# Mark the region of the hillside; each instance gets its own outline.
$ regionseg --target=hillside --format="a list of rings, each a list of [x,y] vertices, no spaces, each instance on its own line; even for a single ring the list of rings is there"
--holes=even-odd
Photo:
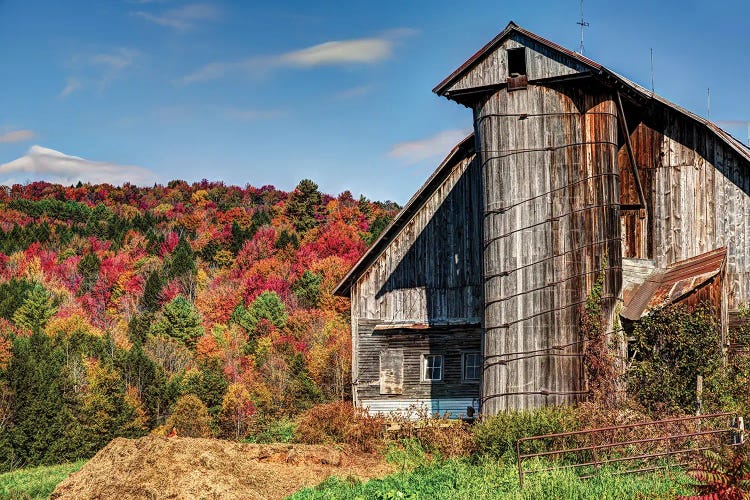
[[[207,181],[190,185],[180,180],[148,188],[89,184],[70,187],[38,182],[0,190],[0,470],[90,457],[116,436],[137,437],[161,427],[165,432],[187,420],[199,421],[195,433],[237,439],[266,432],[313,404],[348,397],[351,360],[347,300],[332,296],[331,289],[390,221],[398,206],[354,198],[347,191],[335,198],[321,193],[312,181],[303,180],[293,192],[283,192],[270,186],[241,188]]]

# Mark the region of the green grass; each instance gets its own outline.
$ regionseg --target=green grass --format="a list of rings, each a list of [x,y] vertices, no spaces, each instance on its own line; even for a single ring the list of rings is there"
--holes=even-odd
[[[674,471],[670,474],[616,475],[614,469],[603,469],[594,479],[580,480],[570,471],[542,472],[528,476],[525,480],[525,487],[520,490],[515,463],[499,460],[484,460],[474,464],[465,459],[436,460],[436,461],[399,472],[382,479],[372,480],[363,483],[353,479],[330,478],[314,488],[304,489],[289,498],[295,500],[326,499],[416,499],[426,498],[531,499],[580,499],[615,500],[632,498],[645,499],[673,498],[679,495],[694,494],[689,485],[690,479],[679,471]],[[542,462],[537,462],[536,467],[542,468]]]
[[[21,469],[11,472],[0,474],[0,499],[6,499],[31,500],[48,498],[58,484],[72,473],[78,471],[86,462],[82,460],[77,462],[59,465]]]

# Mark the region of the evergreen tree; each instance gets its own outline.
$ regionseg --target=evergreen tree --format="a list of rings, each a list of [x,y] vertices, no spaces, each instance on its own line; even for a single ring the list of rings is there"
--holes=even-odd
[[[308,230],[318,225],[318,218],[322,212],[321,208],[322,198],[321,194],[318,190],[318,185],[309,179],[304,179],[298,185],[293,193],[289,196],[285,207],[287,215],[299,233],[303,234]]]
[[[145,284],[143,294],[140,300],[140,305],[143,310],[149,313],[155,313],[160,307],[162,290],[164,286],[164,281],[160,272],[158,271],[153,271],[149,276]]]
[[[52,302],[50,293],[41,285],[37,283],[33,286],[24,302],[16,311],[12,319],[18,326],[26,328],[34,332],[42,332],[50,318],[55,314],[56,310]]]
[[[8,454],[0,459],[6,468],[10,465],[32,465],[57,463],[59,454],[63,451],[64,443],[56,443],[65,436],[64,423],[60,417],[71,414],[65,410],[65,399],[62,391],[60,374],[63,368],[63,356],[60,350],[55,348],[52,340],[36,327],[30,337],[19,336],[13,340],[12,351],[13,355],[7,370],[7,377],[10,388],[14,395],[12,410],[14,425],[9,429],[11,446],[4,451]]]
[[[12,278],[11,280],[0,284],[0,318],[11,320],[17,310],[25,301],[34,286],[33,283],[23,279]]]
[[[98,278],[101,265],[101,261],[98,257],[95,252],[89,250],[79,262],[77,267],[82,279],[81,285],[79,289],[79,294],[84,294],[93,288],[93,286]]]
[[[189,347],[194,348],[197,340],[204,332],[201,322],[201,318],[199,314],[191,304],[182,296],[178,296],[164,307],[161,317],[153,325],[151,329],[151,334],[155,335],[171,337],[180,341]]]
[[[305,270],[303,274],[292,286],[292,291],[298,299],[301,306],[307,308],[312,308],[317,307],[320,297],[320,286],[322,282],[322,275]]]
[[[195,254],[187,240],[182,236],[181,236],[176,247],[172,255],[169,270],[169,277],[178,277],[190,275],[194,275],[197,269],[196,264]]]

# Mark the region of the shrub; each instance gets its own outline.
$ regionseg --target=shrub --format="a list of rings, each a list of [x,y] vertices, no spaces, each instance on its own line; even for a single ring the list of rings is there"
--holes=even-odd
[[[688,474],[699,482],[694,487],[702,496],[689,498],[716,499],[745,499],[750,498],[750,456],[747,443],[736,447],[724,445],[719,452],[711,450],[706,450],[696,467],[691,469]]]
[[[530,436],[578,430],[580,426],[575,409],[571,407],[545,407],[530,411],[507,411],[491,417],[486,418],[475,425],[473,429],[473,433],[477,451],[482,454],[497,458],[515,453],[516,441],[520,438]],[[535,443],[541,449],[547,444],[540,441]]]
[[[389,419],[393,424],[388,438],[399,440],[402,444],[408,442],[416,443],[426,452],[436,454],[444,458],[471,455],[476,449],[471,427],[460,420],[450,419],[448,415],[438,417],[417,412],[419,417],[416,421],[404,416],[392,415]]]
[[[342,402],[333,402],[312,407],[298,417],[294,437],[295,441],[304,443],[313,444],[343,443],[365,452],[371,452],[379,450],[384,443],[384,433],[385,421],[382,417],[369,415],[366,410],[353,407],[350,403]]]
[[[645,407],[655,413],[695,412],[696,380],[698,374],[709,380],[721,368],[722,356],[720,327],[714,312],[704,305],[691,309],[683,305],[675,305],[656,310],[636,323],[633,332],[633,341],[631,345],[631,366],[626,376],[629,390]]]
[[[198,397],[192,394],[188,394],[179,398],[175,404],[171,416],[167,419],[166,426],[168,432],[175,428],[177,435],[183,437],[212,437],[213,433],[210,424],[211,420],[205,405]]]

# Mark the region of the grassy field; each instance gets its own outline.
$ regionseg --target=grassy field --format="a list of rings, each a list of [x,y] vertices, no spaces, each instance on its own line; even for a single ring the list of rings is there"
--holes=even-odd
[[[0,474],[0,499],[26,500],[45,499],[52,493],[57,485],[72,473],[77,471],[84,465],[85,461],[80,461],[73,463],[51,466],[46,466],[31,468]]]
[[[616,475],[612,469],[602,470],[598,476],[589,480],[582,481],[568,471],[562,471],[533,474],[526,480],[524,489],[520,490],[515,464],[502,461],[484,461],[472,463],[465,459],[452,459],[420,465],[413,469],[408,469],[379,480],[373,480],[363,483],[351,479],[331,478],[316,487],[303,490],[289,498],[296,500],[327,499],[404,499],[438,498],[525,499],[582,499],[615,500],[632,498],[669,499],[694,493],[689,486],[690,479],[680,472],[674,472],[670,474]]]

